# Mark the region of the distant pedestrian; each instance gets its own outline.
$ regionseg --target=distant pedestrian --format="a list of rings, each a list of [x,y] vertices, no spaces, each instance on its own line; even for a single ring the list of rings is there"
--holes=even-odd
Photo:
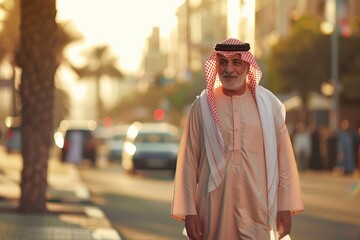
[[[338,140],[338,163],[340,168],[343,172],[345,174],[351,174],[353,173],[355,169],[355,165],[354,148],[353,137],[350,131],[349,130],[349,122],[347,119],[343,119],[341,123],[341,129],[339,133]]]
[[[84,142],[83,137],[80,131],[75,131],[70,135],[69,142],[69,148],[68,153],[66,157],[66,162],[68,162],[76,164],[80,164],[83,158],[83,146]]]
[[[309,168],[314,170],[318,170],[322,169],[322,157],[320,151],[320,134],[318,129],[316,125],[312,125],[310,128],[311,140],[311,150],[310,159]]]
[[[301,171],[306,170],[309,166],[309,162],[311,151],[311,137],[304,124],[304,123],[301,122],[296,125],[296,129],[293,138],[293,144],[294,148],[295,158],[297,162],[298,169]]]
[[[353,135],[354,137],[354,153],[355,167],[360,174],[360,127],[357,127],[359,128],[355,130]]]
[[[337,165],[337,132],[331,129],[328,129],[328,132],[326,140],[326,151],[327,165],[327,169],[334,169]]]

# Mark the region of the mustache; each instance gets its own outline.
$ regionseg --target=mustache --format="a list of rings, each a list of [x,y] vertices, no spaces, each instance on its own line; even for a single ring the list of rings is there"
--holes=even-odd
[[[226,74],[222,74],[222,77],[238,77],[237,74],[228,74],[224,73]]]

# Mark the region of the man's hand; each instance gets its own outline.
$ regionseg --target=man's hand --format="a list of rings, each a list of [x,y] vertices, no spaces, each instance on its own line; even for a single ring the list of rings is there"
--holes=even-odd
[[[290,211],[278,211],[277,214],[277,230],[279,235],[279,239],[283,238],[285,236],[290,233],[291,229],[292,220]]]
[[[187,233],[188,237],[192,240],[201,240],[202,238],[202,228],[200,219],[198,215],[186,215],[185,222],[185,226]]]

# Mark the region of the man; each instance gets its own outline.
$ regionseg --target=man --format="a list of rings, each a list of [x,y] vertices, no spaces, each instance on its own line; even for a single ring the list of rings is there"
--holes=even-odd
[[[184,222],[188,238],[195,240],[202,239],[208,240],[247,239],[257,240],[280,239],[291,232],[291,215],[303,211],[298,174],[291,144],[284,117],[285,111],[283,104],[269,91],[258,85],[262,73],[253,56],[249,51],[250,45],[235,39],[228,39],[215,46],[215,50],[205,63],[206,81],[207,87],[193,103],[183,134],[179,151],[175,179],[171,217]]]

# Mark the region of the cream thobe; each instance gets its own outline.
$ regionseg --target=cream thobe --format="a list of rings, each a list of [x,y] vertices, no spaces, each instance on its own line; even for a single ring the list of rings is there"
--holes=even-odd
[[[266,167],[261,123],[255,101],[249,89],[242,95],[229,97],[223,94],[220,87],[215,92],[217,110],[222,128],[222,136],[224,141],[226,168],[225,178],[221,185],[209,194],[207,188],[210,171],[204,144],[201,112],[199,98],[194,102],[182,137],[175,179],[174,195],[172,207],[172,216],[179,220],[184,220],[185,215],[199,215],[202,222],[203,232],[203,239],[209,240],[214,239],[242,239],[265,240],[270,239],[268,222],[267,197]],[[291,182],[280,182],[278,187],[284,186],[284,189],[279,189],[280,195],[288,200],[279,199],[278,203],[285,205],[277,208],[283,210],[297,211],[302,209],[302,201],[298,198],[300,189],[289,190],[292,186]],[[281,150],[278,159],[280,167],[295,164],[291,151]],[[285,141],[284,145],[289,146],[289,138],[285,136],[278,140]],[[295,188],[300,187],[295,184]]]

